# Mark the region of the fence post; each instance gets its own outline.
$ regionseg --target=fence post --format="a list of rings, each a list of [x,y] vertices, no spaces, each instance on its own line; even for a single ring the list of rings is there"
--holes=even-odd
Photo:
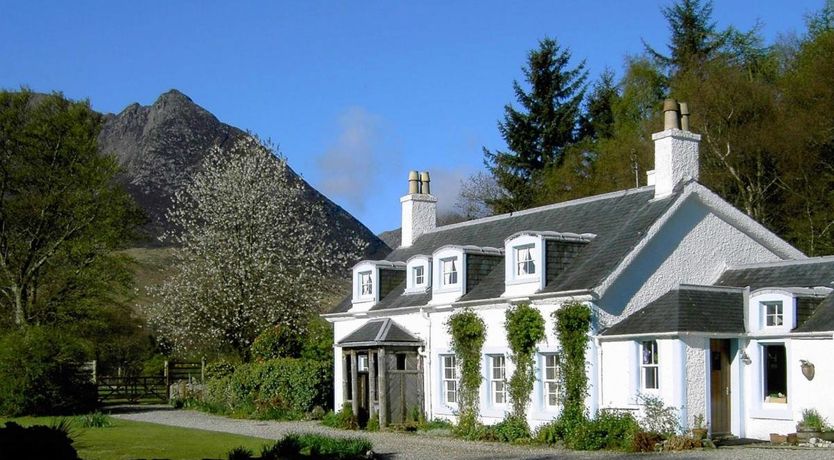
[[[201,376],[200,383],[203,384],[205,383],[205,373],[206,359],[204,355],[201,359]]]
[[[169,365],[169,361],[165,359],[164,364],[164,371],[165,389],[166,395],[169,400],[170,398],[170,380]]]

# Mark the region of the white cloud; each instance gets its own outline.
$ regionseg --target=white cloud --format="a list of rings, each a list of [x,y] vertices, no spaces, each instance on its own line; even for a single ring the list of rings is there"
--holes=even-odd
[[[360,212],[364,210],[369,193],[378,175],[380,164],[383,159],[380,151],[381,137],[380,128],[381,118],[360,107],[351,107],[339,117],[339,134],[331,146],[315,160],[322,177],[320,187],[325,194],[342,199],[356,211]]]
[[[446,213],[456,211],[455,207],[460,191],[461,181],[469,176],[471,172],[469,169],[462,167],[452,169],[437,167],[428,167],[431,179],[432,194],[438,198],[438,213]]]

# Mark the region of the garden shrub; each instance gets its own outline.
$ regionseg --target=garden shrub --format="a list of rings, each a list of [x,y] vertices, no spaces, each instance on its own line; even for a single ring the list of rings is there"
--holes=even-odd
[[[657,433],[663,437],[667,437],[683,431],[681,427],[677,408],[665,406],[662,400],[658,397],[641,394],[637,396],[643,407],[643,415],[640,421],[640,426],[643,431]]]
[[[53,328],[32,326],[22,330],[9,333],[0,338],[0,414],[13,416],[67,414],[88,412],[96,406],[97,392],[89,374],[81,371],[88,354],[84,343]]]
[[[701,442],[691,437],[683,435],[672,435],[662,443],[663,450],[676,451],[690,450],[701,447]]]
[[[235,370],[235,365],[229,361],[223,360],[208,363],[205,367],[205,376],[206,380],[219,379],[233,374]]]
[[[556,320],[555,330],[561,349],[561,358],[562,368],[561,378],[563,382],[561,386],[563,404],[562,417],[568,425],[581,424],[586,418],[584,400],[588,393],[588,380],[585,367],[586,363],[585,354],[591,322],[591,311],[589,307],[579,302],[571,302],[565,304],[552,314]]]
[[[301,338],[296,332],[287,327],[280,325],[276,325],[267,329],[258,336],[253,342],[250,349],[251,356],[254,361],[261,362],[278,358],[297,357],[300,353],[302,346]]]
[[[531,434],[529,426],[526,419],[513,415],[508,415],[505,419],[495,425],[494,429],[496,437],[499,441],[506,442],[515,443],[527,441],[531,440]]]
[[[112,418],[109,416],[99,411],[82,415],[75,417],[75,425],[82,428],[104,428],[112,426]]]
[[[330,412],[323,417],[322,424],[329,427],[350,430],[356,430],[359,428],[358,419],[353,413],[351,403],[344,403],[339,412]]]
[[[207,381],[202,403],[206,410],[242,416],[251,416],[263,418],[294,419],[302,418],[316,406],[326,405],[329,401],[332,383],[330,363],[290,358],[277,358],[258,363],[249,363],[238,366],[231,375]]]
[[[38,459],[67,460],[75,460],[80,459],[73,445],[73,441],[70,435],[68,422],[60,422],[52,427],[40,425],[36,425],[25,428],[14,422],[6,422],[4,427],[0,427],[0,457],[4,458],[17,459],[29,458]]]
[[[652,452],[656,451],[658,445],[662,440],[661,436],[656,433],[641,431],[637,431],[634,435],[632,443],[632,451],[637,452]]]
[[[261,454],[261,459],[266,460],[293,458],[306,458],[342,460],[363,459],[368,458],[368,453],[372,451],[372,445],[370,441],[360,438],[339,438],[316,434],[291,434],[287,435],[273,445],[264,449]]]
[[[227,454],[227,460],[249,460],[253,459],[253,452],[246,448],[241,446],[233,449]]]
[[[546,444],[555,444],[563,441],[566,447],[577,450],[598,450],[602,449],[623,450],[631,450],[635,433],[639,430],[639,425],[634,417],[630,413],[604,410],[597,413],[596,418],[590,419],[584,417],[578,418],[566,414],[547,424],[540,426],[536,433],[536,441]]]
[[[535,354],[537,344],[545,338],[545,322],[539,311],[528,304],[520,304],[506,311],[505,328],[507,332],[507,338],[512,352],[511,358],[515,365],[515,370],[508,383],[509,393],[515,424],[522,422],[526,423],[526,407],[529,402],[535,381]],[[527,430],[529,438],[529,426]]]
[[[459,435],[469,438],[477,434],[469,432],[477,429],[479,408],[479,391],[482,379],[481,370],[481,352],[486,336],[486,326],[482,319],[470,309],[467,308],[450,316],[447,322],[447,330],[452,339],[451,346],[455,354],[460,369],[459,408],[459,419],[455,430]]]

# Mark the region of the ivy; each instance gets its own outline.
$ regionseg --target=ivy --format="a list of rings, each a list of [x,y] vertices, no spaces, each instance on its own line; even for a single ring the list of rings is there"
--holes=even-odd
[[[556,320],[555,329],[561,348],[562,366],[561,381],[563,408],[562,417],[567,421],[580,421],[586,419],[584,399],[588,394],[588,381],[585,366],[585,353],[591,321],[591,311],[589,307],[579,302],[571,302],[564,305],[552,314]]]
[[[545,322],[540,312],[527,304],[521,304],[507,310],[506,315],[505,328],[507,332],[507,337],[512,353],[511,358],[515,365],[515,370],[508,383],[510,397],[512,404],[513,416],[526,421],[526,407],[529,401],[535,381],[535,363],[534,359],[537,343],[545,339]]]
[[[456,356],[460,370],[459,407],[459,421],[458,428],[462,434],[468,433],[477,426],[479,407],[479,388],[482,380],[481,369],[481,352],[486,336],[486,326],[482,319],[470,309],[465,309],[452,315],[447,322],[447,330],[452,338],[451,346]]]

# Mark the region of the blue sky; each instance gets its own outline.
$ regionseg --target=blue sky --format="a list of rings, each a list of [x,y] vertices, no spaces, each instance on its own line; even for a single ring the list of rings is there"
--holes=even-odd
[[[37,91],[59,90],[72,99],[89,98],[97,111],[118,112],[131,103],[149,104],[169,88],[177,88],[225,122],[273,140],[298,173],[376,232],[399,227],[400,197],[405,193],[407,170],[430,170],[442,210],[452,208],[461,179],[483,168],[481,147],[503,148],[496,126],[506,103],[513,101],[511,81],[519,79],[527,52],[547,35],[571,50],[576,63],[584,59],[593,78],[607,66],[620,73],[625,55],[641,53],[641,39],[662,50],[669,34],[659,8],[670,1],[408,1],[151,1],[53,2],[0,0],[0,89],[15,89],[23,85]],[[731,24],[745,31],[760,20],[764,37],[770,42],[781,33],[803,32],[805,15],[822,7],[822,0],[773,1],[765,0],[722,0],[715,3],[714,16],[720,28]]]

